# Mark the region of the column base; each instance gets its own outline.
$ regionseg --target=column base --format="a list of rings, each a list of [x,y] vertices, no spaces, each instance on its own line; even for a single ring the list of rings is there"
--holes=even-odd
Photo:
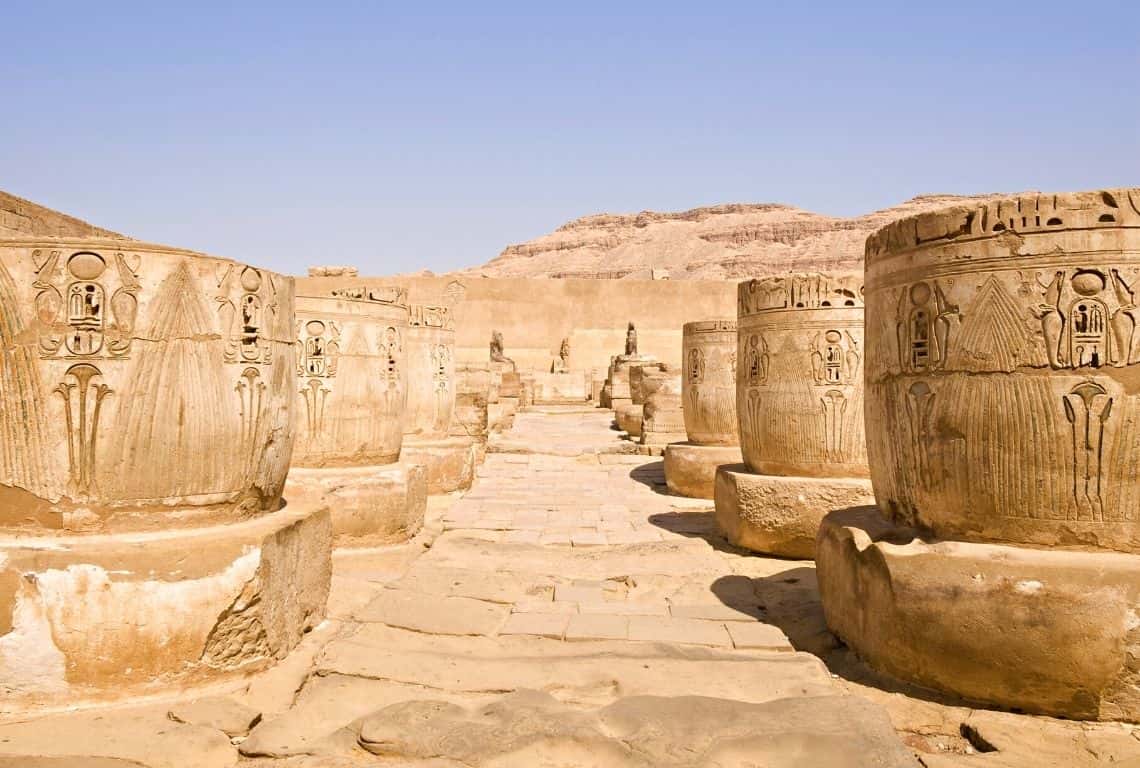
[[[74,704],[167,692],[178,686],[207,683],[232,674],[260,669],[288,654],[306,634],[324,619],[331,578],[331,530],[328,510],[291,507],[236,523],[133,534],[50,536],[0,536],[0,675],[4,688],[0,713],[28,711],[47,705]]]
[[[714,497],[717,523],[730,542],[738,546],[758,552],[792,558],[811,559],[815,556],[816,539],[821,519],[834,510],[875,503],[870,481],[866,479],[790,477],[754,474],[742,465],[720,466],[715,472]]]
[[[714,499],[715,474],[720,465],[740,464],[743,460],[740,446],[712,446],[700,445],[689,442],[676,442],[666,446],[664,453],[664,467],[667,486],[672,494],[695,498]]]
[[[426,473],[428,494],[433,495],[469,489],[473,482],[479,457],[477,441],[467,438],[450,437],[428,438],[405,436],[402,444],[401,457],[402,461],[423,466]]]
[[[642,431],[644,412],[643,406],[630,403],[615,405],[615,420],[619,429],[625,432],[632,438],[640,438]]]
[[[288,504],[314,508],[326,506],[330,509],[334,544],[338,547],[374,546],[407,540],[416,534],[422,526],[426,510],[427,476],[423,466],[404,461],[385,465],[358,467],[290,468],[284,494]]]
[[[519,409],[519,399],[515,397],[508,397],[500,396],[497,402],[488,403],[488,428],[491,433],[498,433],[509,431],[513,425],[515,416]]]
[[[874,507],[836,511],[823,520],[818,540],[817,575],[827,625],[870,665],[889,675],[925,687],[957,695],[970,702],[1074,719],[1140,721],[1140,555],[1105,551],[1041,549],[1018,546],[915,539],[913,530],[894,527]]]

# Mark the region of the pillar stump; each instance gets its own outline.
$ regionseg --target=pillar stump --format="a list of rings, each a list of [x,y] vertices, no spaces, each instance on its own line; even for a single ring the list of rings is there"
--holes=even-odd
[[[1140,407],[1140,338],[1135,291],[1140,270],[1140,189],[1121,189],[1087,193],[1023,196],[918,215],[886,226],[867,240],[867,440],[877,509],[832,514],[821,528],[817,555],[820,590],[829,627],[863,658],[889,675],[987,704],[1072,718],[1140,721],[1137,660],[1140,656],[1140,436],[1136,426]]]
[[[46,239],[0,240],[0,677],[4,711],[144,694],[263,666],[286,655],[324,616],[331,575],[328,512],[280,507],[293,442],[296,368],[293,322],[294,280],[243,264],[134,240]]]
[[[297,297],[298,367],[299,383],[297,389],[298,431],[286,495],[291,504],[329,506],[337,546],[366,546],[407,539],[420,529],[426,508],[427,480],[423,468],[400,461],[408,387],[407,334],[409,312],[403,289],[360,287],[308,291],[304,282]]]
[[[737,411],[743,459],[746,469],[719,467],[714,499],[719,525],[731,542],[757,551],[789,557],[810,558],[814,555],[814,534],[824,516],[841,505],[873,503],[868,473],[863,414],[863,289],[857,277],[825,274],[797,274],[742,282],[738,288]]]
[[[664,450],[664,465],[667,487],[674,494],[697,498],[713,499],[716,470],[721,465],[742,463],[742,456],[739,446],[735,382],[737,335],[737,321],[724,319],[690,322],[683,326],[682,349],[682,389],[681,398],[686,441],[669,443]]]

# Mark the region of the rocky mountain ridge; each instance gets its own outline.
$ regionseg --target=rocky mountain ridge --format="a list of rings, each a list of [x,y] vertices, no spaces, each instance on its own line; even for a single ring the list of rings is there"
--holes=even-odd
[[[973,195],[922,195],[896,206],[853,218],[826,216],[779,203],[714,205],[675,213],[645,211],[634,214],[597,214],[574,219],[548,234],[523,243],[507,246],[499,256],[481,267],[462,271],[470,276],[517,277],[643,278],[666,273],[673,279],[733,279],[792,270],[861,270],[864,244],[869,234],[894,219],[957,204],[985,201],[996,194]]]

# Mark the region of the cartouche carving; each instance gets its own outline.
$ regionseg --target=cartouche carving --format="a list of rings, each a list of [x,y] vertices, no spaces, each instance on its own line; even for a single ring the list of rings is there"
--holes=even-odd
[[[46,253],[37,249],[31,256],[36,266],[33,287],[37,289],[34,305],[37,323],[40,355],[45,358],[59,357],[96,359],[125,357],[130,351],[137,316],[140,285],[138,278],[139,258],[133,257],[134,263],[120,252],[114,255],[114,268],[109,270],[106,259],[94,251],[74,252],[64,260],[62,251],[56,250]],[[115,288],[108,297],[109,286]]]
[[[222,269],[217,285],[221,292],[216,298],[222,320],[222,326],[227,334],[225,360],[229,363],[256,364],[268,364],[272,362],[272,350],[269,341],[271,327],[279,308],[273,274],[265,274],[252,267],[229,264]],[[236,300],[229,295],[235,281],[238,288],[238,296]]]

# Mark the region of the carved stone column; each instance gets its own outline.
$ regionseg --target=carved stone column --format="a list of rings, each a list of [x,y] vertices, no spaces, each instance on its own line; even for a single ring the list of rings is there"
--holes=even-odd
[[[411,304],[408,334],[408,399],[402,457],[410,463],[422,465],[426,470],[428,494],[446,493],[471,487],[474,476],[476,451],[474,439],[450,435],[456,401],[455,336],[453,307],[443,303],[434,305]]]
[[[713,499],[716,467],[742,462],[738,436],[739,430],[736,409],[737,320],[707,320],[687,323],[683,326],[682,347],[682,401],[684,423],[687,441],[668,444],[664,454],[664,466],[667,485],[671,492],[685,496]]]
[[[330,576],[328,515],[297,509],[281,510],[280,500],[292,448],[296,365],[293,331],[294,280],[232,261],[132,240],[48,239],[0,240],[0,581],[0,674],[8,701],[30,703],[142,693],[184,677],[203,679],[241,665],[265,664],[284,655],[323,618]]]
[[[860,656],[890,675],[997,705],[1076,718],[1139,720],[1140,698],[1135,683],[1140,634],[1135,618],[1140,599],[1140,445],[1136,426],[1140,408],[1140,337],[1135,292],[1140,275],[1140,189],[1075,194],[1029,195],[925,214],[892,223],[867,240],[867,442],[878,510],[832,515],[821,528],[818,557],[820,586],[828,623]]]
[[[737,413],[745,468],[720,468],[717,476],[715,494],[718,521],[730,540],[741,546],[790,557],[812,557],[819,521],[833,509],[873,502],[868,476],[863,421],[863,288],[856,277],[819,274],[795,274],[742,282],[738,288]]]
[[[408,389],[408,308],[404,289],[358,285],[330,289],[313,286],[303,278],[297,299],[296,328],[298,341],[297,390],[298,430],[286,496],[292,504],[329,505],[338,545],[368,545],[411,537],[422,525],[426,501],[426,478],[423,467],[400,460]]]

